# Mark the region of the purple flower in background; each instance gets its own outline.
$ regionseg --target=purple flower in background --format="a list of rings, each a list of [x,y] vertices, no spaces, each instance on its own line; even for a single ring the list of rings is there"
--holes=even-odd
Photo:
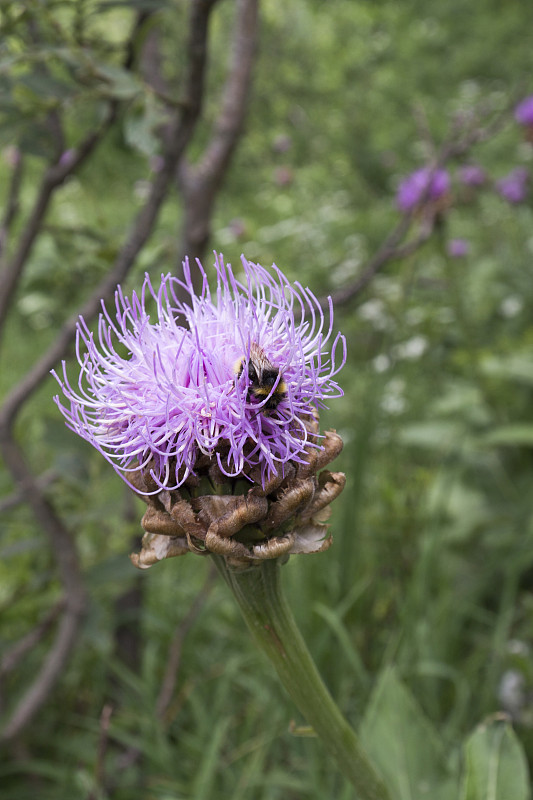
[[[450,179],[447,171],[443,169],[436,169],[432,167],[424,167],[408,175],[399,185],[396,198],[397,205],[400,210],[406,212],[410,211],[417,207],[424,198],[430,201],[435,201],[447,194],[450,188]]]
[[[530,95],[522,100],[515,108],[514,115],[517,122],[525,126],[533,126],[533,95]]]
[[[154,289],[147,275],[140,294],[126,297],[118,286],[113,314],[104,307],[98,321],[98,335],[91,333],[82,317],[77,324],[77,356],[81,369],[78,381],[71,385],[63,362],[63,378],[55,374],[67,402],[54,398],[70,428],[92,444],[129,484],[128,474],[140,469],[148,472],[159,489],[174,489],[195,473],[202,456],[215,458],[221,471],[228,476],[240,475],[244,465],[258,467],[264,484],[270,476],[284,472],[285,463],[302,460],[303,447],[310,445],[305,419],[330,398],[344,394],[333,378],[345,363],[345,339],[340,333],[333,337],[332,303],[327,321],[314,294],[297,283],[291,284],[275,265],[269,270],[242,258],[243,277],[240,281],[219,255],[216,260],[216,286],[212,294],[206,273],[198,262],[202,280],[202,291],[196,297],[188,261],[184,262],[184,280],[162,275],[160,288]]]
[[[496,188],[499,194],[505,199],[512,204],[518,204],[524,201],[527,195],[529,176],[527,170],[521,166],[513,170],[506,176],[496,182]]]
[[[70,166],[74,162],[76,155],[76,151],[73,147],[64,151],[61,155],[59,159],[59,164],[62,166]]]
[[[481,166],[474,164],[462,165],[458,172],[459,179],[461,183],[467,186],[472,186],[474,187],[483,185],[486,181],[486,174]]]
[[[470,249],[470,245],[468,241],[460,238],[450,240],[447,244],[447,251],[449,256],[453,258],[462,258],[468,255]]]

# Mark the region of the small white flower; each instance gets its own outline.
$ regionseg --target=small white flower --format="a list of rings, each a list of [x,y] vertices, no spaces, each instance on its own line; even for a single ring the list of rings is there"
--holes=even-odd
[[[523,309],[524,304],[522,299],[515,295],[510,295],[501,302],[500,309],[500,313],[507,318],[512,318],[518,315]]]
[[[428,347],[428,340],[423,336],[419,335],[413,337],[406,341],[397,345],[394,350],[394,354],[396,358],[400,359],[415,360],[421,357]]]
[[[380,354],[374,358],[372,362],[374,368],[376,372],[381,373],[387,371],[391,365],[391,361],[389,357],[385,354]]]
[[[406,384],[404,380],[400,378],[394,378],[386,384],[380,405],[384,412],[393,415],[398,415],[404,412],[407,406],[406,399],[404,395]]]
[[[367,322],[371,323],[376,330],[387,330],[390,326],[390,320],[386,312],[386,308],[384,302],[378,298],[369,300],[360,306],[357,312],[360,317]]]

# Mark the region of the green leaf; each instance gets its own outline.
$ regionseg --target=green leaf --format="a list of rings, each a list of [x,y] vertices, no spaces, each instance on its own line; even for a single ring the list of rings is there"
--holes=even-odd
[[[410,693],[398,678],[394,669],[388,667],[383,674],[371,697],[360,732],[362,743],[384,778],[394,800],[457,800],[459,778],[449,770],[443,745],[438,735]]]
[[[97,12],[102,12],[119,7],[134,8],[141,11],[155,12],[167,8],[170,4],[169,0],[104,0],[97,7]]]
[[[468,739],[465,746],[465,771],[462,788],[461,800],[528,800],[531,796],[527,763],[522,746],[509,723],[505,719],[493,718],[479,726]]]
[[[165,120],[165,116],[148,97],[141,113],[133,113],[127,116],[124,123],[124,133],[126,141],[133,147],[141,153],[149,157],[155,155],[160,149],[161,144],[160,139],[156,134],[156,130]]]
[[[143,89],[142,84],[127,70],[113,65],[98,63],[97,68],[98,77],[101,79],[100,89],[100,93],[106,96],[126,100],[131,99],[142,93]]]
[[[26,88],[42,101],[44,97],[52,97],[61,100],[65,100],[72,96],[74,90],[73,86],[46,73],[41,71],[36,70],[32,72],[24,75],[19,78],[19,82],[23,84]]]
[[[529,355],[515,354],[502,358],[494,356],[487,357],[483,359],[480,365],[482,372],[489,377],[498,379],[509,380],[528,385],[533,385],[533,360]]]
[[[465,428],[462,423],[451,420],[437,420],[426,422],[414,423],[403,426],[400,430],[398,436],[400,442],[405,445],[419,447],[427,449],[449,450],[458,448],[464,443],[465,437]]]
[[[498,427],[487,434],[482,439],[482,443],[491,446],[520,446],[533,447],[533,424],[529,423],[517,423]]]

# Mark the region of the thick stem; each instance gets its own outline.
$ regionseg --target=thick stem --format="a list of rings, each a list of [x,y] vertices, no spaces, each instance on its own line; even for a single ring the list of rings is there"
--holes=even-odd
[[[280,567],[277,560],[265,560],[259,566],[240,572],[229,569],[223,557],[213,556],[217,566],[234,594],[255,642],[272,662],[282,683],[296,705],[322,741],[325,748],[335,760],[339,768],[354,786],[360,800],[388,800],[388,792],[363,751],[356,735],[341,713],[322,680],[296,624],[282,591],[280,579]]]

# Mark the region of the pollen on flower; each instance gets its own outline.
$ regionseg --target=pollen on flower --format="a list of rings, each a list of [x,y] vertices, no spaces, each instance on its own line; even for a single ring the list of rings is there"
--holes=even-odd
[[[346,359],[345,337],[333,331],[332,307],[325,316],[315,296],[298,283],[291,284],[277,267],[266,269],[242,258],[242,278],[219,255],[216,259],[213,287],[199,262],[202,289],[195,294],[189,263],[185,262],[182,280],[166,274],[155,287],[147,275],[140,293],[127,297],[118,286],[113,312],[103,306],[95,333],[91,332],[82,317],[78,322],[76,344],[80,378],[70,383],[65,363],[57,378],[63,395],[54,398],[69,427],[93,445],[137,492],[148,495],[176,489],[198,474],[202,459],[209,458],[224,476],[236,477],[258,471],[263,487],[274,475],[284,476],[290,462],[305,462],[306,447],[320,448],[320,439],[310,436],[307,421],[332,398],[343,395],[335,379]],[[236,376],[235,363],[254,364]],[[142,485],[132,477],[140,471],[147,479]]]

